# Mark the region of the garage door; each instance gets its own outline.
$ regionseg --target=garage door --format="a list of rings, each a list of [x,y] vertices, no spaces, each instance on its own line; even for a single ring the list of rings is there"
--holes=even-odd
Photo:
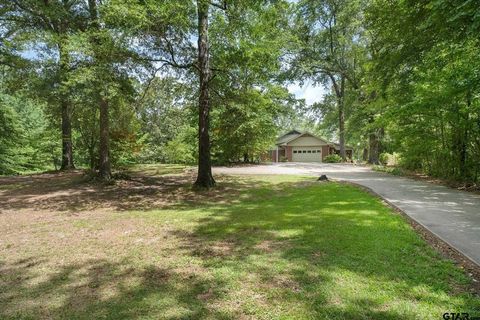
[[[322,157],[321,148],[319,147],[295,147],[294,149],[293,147],[292,161],[295,162],[322,162]]]

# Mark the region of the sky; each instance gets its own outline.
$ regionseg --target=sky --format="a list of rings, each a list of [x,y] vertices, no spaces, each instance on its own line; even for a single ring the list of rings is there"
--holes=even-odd
[[[299,83],[295,83],[288,86],[289,92],[295,95],[297,99],[305,99],[306,105],[312,105],[313,103],[320,102],[325,94],[326,94],[326,90],[321,86],[323,85],[315,86],[309,82],[305,82],[301,87]]]

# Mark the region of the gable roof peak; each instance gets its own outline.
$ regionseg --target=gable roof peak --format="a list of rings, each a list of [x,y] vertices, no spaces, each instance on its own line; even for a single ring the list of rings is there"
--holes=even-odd
[[[280,138],[285,136],[292,135],[300,135],[304,133],[305,132],[303,132],[299,130],[294,129],[280,136]]]

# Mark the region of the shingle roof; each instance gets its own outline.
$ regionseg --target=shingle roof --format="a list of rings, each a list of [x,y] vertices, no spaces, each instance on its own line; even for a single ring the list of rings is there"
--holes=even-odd
[[[314,135],[307,132],[303,132],[294,129],[281,136],[278,138],[276,143],[277,145],[281,145],[289,142],[300,136],[305,134],[309,134],[315,137]],[[332,146],[337,150],[339,150],[339,143],[335,143],[329,142],[322,138],[318,138],[325,141],[330,145]],[[346,145],[345,148],[353,150],[353,148],[349,146]]]
[[[283,135],[278,138],[276,144],[282,144],[295,138],[303,134],[303,133],[297,130],[293,130]]]

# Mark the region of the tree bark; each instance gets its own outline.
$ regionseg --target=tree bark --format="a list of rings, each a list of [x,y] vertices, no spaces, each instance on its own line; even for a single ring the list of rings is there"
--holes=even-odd
[[[209,83],[211,79],[209,49],[208,28],[209,2],[202,0],[197,0],[198,20],[198,52],[199,74],[200,82],[199,105],[199,124],[198,143],[199,147],[198,168],[198,173],[196,181],[194,185],[199,188],[210,188],[216,185],[212,173],[211,165],[210,144],[209,128],[210,116],[210,104]]]
[[[368,155],[369,153],[367,148],[364,148],[363,153],[363,158],[362,156],[363,161],[367,162],[369,159],[368,160]]]
[[[345,100],[345,77],[341,76],[340,92],[341,94],[339,100],[340,98],[338,109],[339,107],[339,137],[340,153],[340,157],[341,155],[343,161],[346,161],[345,138],[345,112],[344,108],[345,108],[344,104]]]
[[[101,99],[100,106],[100,140],[99,149],[100,153],[99,164],[99,175],[102,179],[107,180],[111,180],[111,168],[109,155],[109,112],[108,103],[105,99]]]
[[[72,132],[71,120],[69,103],[66,101],[61,101],[62,125],[62,159],[61,170],[69,170],[74,169],[73,155]]]
[[[370,133],[369,138],[369,158],[368,162],[371,164],[376,164],[376,165],[380,164],[379,157],[380,159],[381,147],[381,139],[383,138],[384,134],[384,128],[380,128],[375,132]]]
[[[339,139],[340,155],[343,161],[346,161],[345,138],[345,112],[344,107],[345,109],[344,103],[345,99],[345,83],[346,85],[345,77],[342,75],[339,83],[334,75],[330,74],[329,76],[332,82],[335,92],[337,100],[338,115],[339,125]]]
[[[370,133],[369,136],[369,154],[368,163],[370,164],[374,164],[378,165],[379,163],[379,143],[378,138],[376,133]]]
[[[111,180],[111,174],[110,151],[109,146],[109,103],[106,97],[106,91],[99,89],[98,93],[100,116],[100,121],[99,162],[99,177],[104,180]],[[88,0],[92,31],[96,33],[101,31],[101,27],[99,20],[97,4],[96,0]],[[91,42],[94,49],[94,59],[97,64],[103,64],[108,63],[104,56],[98,54],[98,50],[101,50],[102,46],[102,41],[98,34],[94,34],[91,39]]]
[[[62,159],[61,170],[67,170],[74,169],[72,136],[71,113],[71,109],[68,95],[65,91],[64,85],[67,80],[67,76],[69,67],[69,55],[65,48],[65,40],[63,35],[58,46],[59,50],[60,93],[61,120],[62,138]]]
[[[339,139],[340,155],[343,161],[346,161],[345,139],[345,113],[344,111],[343,98],[340,104],[339,102]]]

